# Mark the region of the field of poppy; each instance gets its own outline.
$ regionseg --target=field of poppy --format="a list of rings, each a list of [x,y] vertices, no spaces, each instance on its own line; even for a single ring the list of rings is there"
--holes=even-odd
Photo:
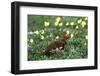
[[[28,58],[28,61],[41,60],[50,60],[67,59],[80,59],[87,58],[88,56],[88,19],[87,17],[75,16],[52,16],[36,15],[28,15],[28,31],[27,35],[28,35],[27,41],[28,47],[27,45],[28,51],[27,49],[28,55],[27,54]],[[41,53],[45,50],[45,49],[51,42],[55,41],[61,37],[64,32],[65,32],[71,36],[69,40],[67,40],[64,48],[64,52],[59,54],[54,54],[50,56],[45,56],[47,55]],[[38,52],[42,54],[37,54]],[[35,54],[33,56],[33,53],[37,53]]]

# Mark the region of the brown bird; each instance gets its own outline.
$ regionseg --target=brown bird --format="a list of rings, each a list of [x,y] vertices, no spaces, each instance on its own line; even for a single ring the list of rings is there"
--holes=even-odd
[[[66,33],[64,33],[62,37],[62,38],[59,39],[53,42],[48,45],[44,52],[45,55],[48,55],[58,53],[64,52],[64,47],[66,43],[66,39],[67,41],[70,37],[70,35]]]
[[[70,37],[70,35],[65,32],[61,38],[57,40],[52,42],[48,45],[44,51],[45,52],[40,53],[40,52],[36,54],[44,54],[48,56],[51,56],[49,55],[54,54],[64,52],[64,47],[66,43],[66,42]],[[37,53],[32,53],[35,54]]]

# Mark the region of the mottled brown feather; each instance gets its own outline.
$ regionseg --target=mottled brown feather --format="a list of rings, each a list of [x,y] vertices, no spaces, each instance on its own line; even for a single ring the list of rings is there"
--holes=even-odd
[[[48,55],[52,52],[51,51],[57,48],[63,47],[62,48],[63,50],[67,39],[71,38],[70,37],[70,35],[66,33],[64,33],[63,37],[59,39],[58,40],[53,42],[49,44],[45,50],[44,54]]]

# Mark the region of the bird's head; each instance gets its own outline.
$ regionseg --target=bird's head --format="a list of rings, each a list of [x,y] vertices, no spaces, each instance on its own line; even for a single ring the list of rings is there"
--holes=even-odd
[[[65,40],[69,39],[71,37],[69,33],[65,32],[64,31],[63,37]]]

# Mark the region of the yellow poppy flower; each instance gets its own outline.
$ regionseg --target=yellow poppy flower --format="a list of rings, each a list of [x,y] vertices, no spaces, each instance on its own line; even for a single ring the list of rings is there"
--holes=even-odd
[[[37,30],[33,32],[36,34],[39,34],[39,31]]]
[[[67,22],[66,25],[67,27],[69,24],[69,22]]]
[[[33,43],[33,39],[30,39],[30,43]]]
[[[55,22],[55,26],[58,26],[58,22]]]
[[[59,17],[57,17],[56,20],[58,22],[62,19]]]
[[[77,29],[80,27],[76,26],[76,30]]]
[[[40,36],[41,38],[42,41],[44,38],[44,36],[43,35]]]
[[[41,30],[41,34],[44,34],[44,30]]]
[[[77,23],[81,23],[82,21],[82,19],[81,19],[77,21]]]
[[[87,18],[86,16],[85,20],[89,19]]]
[[[50,23],[47,21],[45,21],[44,24],[45,27],[48,27]]]
[[[60,28],[63,24],[62,21],[61,23],[59,23]]]
[[[71,34],[71,38],[75,37],[73,36],[75,35]]]
[[[74,24],[74,22],[72,22],[69,24],[73,26]]]
[[[56,36],[56,39],[59,39],[59,36]]]
[[[83,28],[86,24],[85,20],[84,22],[83,20],[81,24],[82,26]]]

